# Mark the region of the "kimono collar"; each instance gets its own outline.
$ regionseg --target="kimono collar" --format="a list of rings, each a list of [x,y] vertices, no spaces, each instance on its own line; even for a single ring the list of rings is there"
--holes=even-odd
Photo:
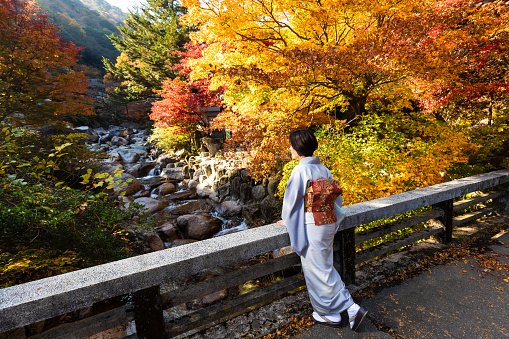
[[[320,160],[318,156],[313,156],[315,157],[306,157],[300,160],[299,164],[320,164]]]

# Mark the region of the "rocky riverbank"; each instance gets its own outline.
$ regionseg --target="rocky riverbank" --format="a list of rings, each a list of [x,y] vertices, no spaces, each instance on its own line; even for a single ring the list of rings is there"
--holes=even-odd
[[[110,158],[102,164],[103,171],[112,172],[119,168],[124,171],[116,184],[132,179],[127,185],[115,193],[125,192],[124,196],[119,197],[126,207],[134,202],[143,206],[155,217],[157,226],[154,230],[134,230],[135,236],[144,244],[142,252],[147,252],[185,244],[266,224],[272,222],[277,201],[274,195],[277,190],[278,181],[265,179],[261,181],[255,181],[248,174],[247,170],[233,167],[223,158],[217,155],[222,144],[211,138],[204,138],[202,151],[199,155],[183,158],[182,153],[163,153],[154,148],[146,141],[149,133],[134,126],[111,126],[108,130],[101,128],[78,127],[77,129],[88,134],[88,148],[107,153]]]

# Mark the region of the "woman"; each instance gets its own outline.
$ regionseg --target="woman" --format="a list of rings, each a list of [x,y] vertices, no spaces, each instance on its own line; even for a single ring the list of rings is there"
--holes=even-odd
[[[340,327],[341,318],[340,313],[347,309],[351,328],[356,331],[367,313],[365,309],[354,302],[338,273],[333,266],[333,244],[334,236],[344,215],[340,208],[342,204],[342,196],[338,196],[333,207],[336,221],[332,223],[320,225],[315,219],[313,214],[315,207],[305,206],[305,197],[311,181],[323,178],[332,178],[330,171],[321,164],[318,157],[313,157],[313,153],[318,148],[318,143],[312,131],[306,129],[291,133],[289,137],[291,154],[293,159],[298,159],[299,163],[293,170],[285,190],[282,213],[282,219],[277,223],[281,225],[286,225],[290,237],[292,249],[300,256],[309,296],[314,310],[313,317],[318,323],[334,327]]]

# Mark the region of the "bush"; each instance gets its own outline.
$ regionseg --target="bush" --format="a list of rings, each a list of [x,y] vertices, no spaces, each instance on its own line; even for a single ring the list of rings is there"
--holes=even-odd
[[[71,185],[82,186],[76,182],[80,178],[79,174],[85,172],[81,177],[90,177],[91,170],[86,171],[86,157],[97,158],[97,154],[88,153],[83,146],[67,142],[61,145],[56,144],[67,141],[77,136],[67,136],[53,137],[42,140],[37,132],[3,125],[0,129],[0,198],[0,266],[1,273],[0,286],[4,287],[69,271],[127,257],[130,253],[126,229],[132,221],[132,217],[142,213],[136,205],[126,210],[119,209],[118,202],[110,201],[107,195],[93,188],[101,186],[97,181],[92,181],[88,187],[72,188]],[[111,179],[110,175],[97,173],[95,177],[103,177],[106,182]]]

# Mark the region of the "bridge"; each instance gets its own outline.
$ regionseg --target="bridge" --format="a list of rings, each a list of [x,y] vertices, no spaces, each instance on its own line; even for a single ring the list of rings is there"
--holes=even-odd
[[[0,290],[0,338],[84,338],[120,328],[126,329],[118,338],[163,338],[184,337],[264,306],[273,301],[303,289],[305,284],[298,266],[300,262],[297,255],[288,250],[289,238],[285,227],[272,224],[248,230],[97,266],[6,288]],[[335,238],[334,263],[345,283],[353,287],[356,283],[356,272],[368,263],[425,239],[434,238],[445,244],[451,242],[453,228],[499,210],[509,211],[509,170],[500,170],[344,207],[346,215]],[[183,311],[183,305],[224,290],[237,291],[216,303],[203,303],[201,308]],[[250,283],[256,287],[244,293],[238,292],[238,287]],[[373,222],[371,228],[359,227]],[[391,222],[377,222],[391,217]],[[391,233],[391,240],[384,240]],[[463,198],[473,192],[472,197]],[[252,283],[261,280],[262,284]]]

